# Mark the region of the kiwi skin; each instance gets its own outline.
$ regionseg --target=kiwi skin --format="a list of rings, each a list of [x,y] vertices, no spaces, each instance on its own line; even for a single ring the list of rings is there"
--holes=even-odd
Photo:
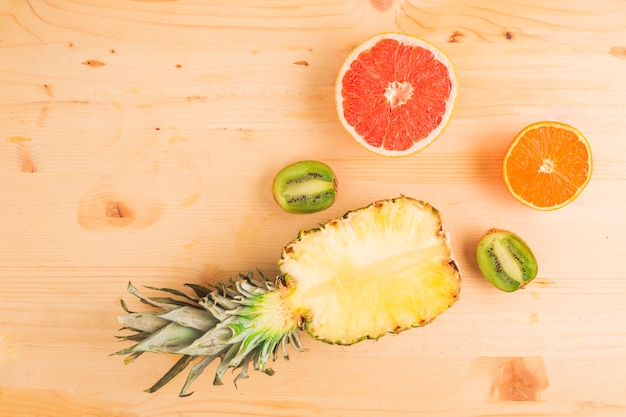
[[[538,266],[535,256],[528,246],[519,236],[512,232],[500,229],[489,229],[477,244],[476,255],[479,268],[484,277],[495,287],[506,292],[512,292],[524,287],[536,277],[538,270]]]
[[[283,210],[290,213],[303,214],[318,212],[327,209],[333,204],[337,191],[337,181],[334,173],[330,167],[322,162],[311,160],[303,160],[289,165],[280,170],[274,179],[272,189],[274,199]]]

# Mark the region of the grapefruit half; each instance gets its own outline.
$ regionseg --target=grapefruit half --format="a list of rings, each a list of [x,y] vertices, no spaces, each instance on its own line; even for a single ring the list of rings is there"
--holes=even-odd
[[[335,88],[337,112],[342,124],[358,143],[374,153],[386,156],[406,156],[422,150],[436,139],[443,131],[451,117],[457,93],[457,82],[454,69],[450,61],[437,47],[419,38],[401,33],[384,33],[372,37],[355,48],[347,58],[339,71]]]

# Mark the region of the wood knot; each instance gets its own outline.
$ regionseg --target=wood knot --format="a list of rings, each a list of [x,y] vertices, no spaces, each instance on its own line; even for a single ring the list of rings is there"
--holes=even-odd
[[[500,367],[492,382],[492,386],[491,393],[493,398],[504,401],[536,401],[540,400],[540,393],[546,389],[549,384],[548,378],[543,359],[536,356],[529,356],[527,357],[519,357],[499,358]]]
[[[392,6],[393,4],[393,0],[370,0],[370,3],[373,7],[375,9],[382,12],[389,10]]]
[[[626,59],[626,46],[614,46],[616,47],[611,47],[609,51],[609,54],[617,58],[622,59]]]
[[[448,40],[449,43],[458,43],[463,41],[463,39],[465,36],[462,32],[458,31],[454,31],[450,36]]]
[[[507,28],[502,32],[502,36],[508,41],[513,41],[517,39],[522,33],[522,31],[518,28]]]
[[[106,64],[98,60],[93,59],[89,59],[87,60],[82,62],[82,64],[93,68],[105,66]]]
[[[153,224],[161,218],[164,210],[164,205],[148,196],[138,197],[142,190],[119,189],[109,184],[97,184],[86,191],[79,203],[77,214],[77,223],[86,230],[96,231],[122,228],[135,229],[143,229]]]
[[[122,225],[118,223],[129,221],[127,222],[132,222],[133,218],[133,214],[131,210],[127,205],[120,201],[109,201],[104,204],[105,214],[106,217],[117,223],[116,225]]]

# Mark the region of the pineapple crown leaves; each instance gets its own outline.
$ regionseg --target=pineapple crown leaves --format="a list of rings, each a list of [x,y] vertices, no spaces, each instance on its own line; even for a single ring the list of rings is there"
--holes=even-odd
[[[178,354],[182,357],[169,369],[165,375],[146,391],[153,392],[164,386],[196,360],[179,395],[183,397],[192,394],[187,391],[192,383],[217,357],[221,360],[215,372],[214,385],[222,385],[221,378],[229,368],[241,370],[234,380],[235,386],[240,379],[248,377],[248,368],[251,363],[254,369],[272,375],[273,371],[265,366],[270,359],[276,360],[280,349],[285,360],[289,359],[286,346],[290,344],[298,351],[304,350],[299,337],[299,331],[302,326],[301,320],[289,322],[287,326],[271,326],[272,321],[263,320],[264,315],[273,314],[272,302],[285,286],[284,279],[281,275],[273,282],[269,281],[259,271],[260,279],[250,272],[246,275],[240,274],[228,284],[222,283],[214,287],[206,287],[194,284],[185,284],[196,294],[192,297],[178,290],[166,288],[144,287],[151,290],[167,293],[168,297],[146,297],[130,282],[127,291],[155,310],[140,312],[130,311],[123,299],[120,303],[127,314],[118,316],[118,321],[125,326],[120,330],[129,330],[135,333],[116,337],[137,343],[113,354],[128,355],[124,362],[128,365],[145,352]]]

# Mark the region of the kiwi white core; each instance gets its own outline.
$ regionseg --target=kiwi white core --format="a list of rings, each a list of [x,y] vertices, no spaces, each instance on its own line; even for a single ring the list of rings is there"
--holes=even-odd
[[[507,276],[523,285],[524,279],[523,273],[518,262],[508,248],[497,240],[493,240],[493,249],[495,256],[499,261],[503,271]]]
[[[329,189],[329,182],[321,180],[308,180],[291,184],[286,188],[287,193],[291,195],[308,195],[317,194],[325,191]]]

